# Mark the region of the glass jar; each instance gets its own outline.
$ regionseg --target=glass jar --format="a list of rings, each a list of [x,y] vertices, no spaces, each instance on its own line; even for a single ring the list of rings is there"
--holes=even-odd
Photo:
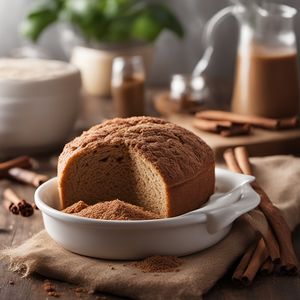
[[[112,92],[113,100],[115,111],[116,117],[126,117],[139,116],[144,115],[145,111],[144,95],[145,93],[144,89],[145,83],[145,72],[143,60],[141,56],[129,56],[127,57],[117,57],[113,60],[112,75]]]

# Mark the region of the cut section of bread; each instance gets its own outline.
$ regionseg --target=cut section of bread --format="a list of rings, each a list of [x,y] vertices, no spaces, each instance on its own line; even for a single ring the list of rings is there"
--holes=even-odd
[[[173,217],[201,207],[214,191],[215,179],[214,170],[215,166],[213,152],[207,144],[194,134],[185,129],[161,119],[149,117],[134,117],[125,119],[116,118],[93,127],[66,145],[59,158],[58,169],[58,180],[61,203],[64,208],[82,199],[89,204],[115,199],[119,199],[142,207],[163,217]]]

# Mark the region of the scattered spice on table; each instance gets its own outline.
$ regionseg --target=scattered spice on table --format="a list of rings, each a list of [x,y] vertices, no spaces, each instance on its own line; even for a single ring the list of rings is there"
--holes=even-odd
[[[135,267],[141,270],[146,273],[153,272],[157,273],[170,272],[177,272],[180,270],[178,269],[184,262],[184,260],[175,256],[166,256],[154,255],[156,256],[151,256],[144,259],[131,264],[131,266]]]
[[[80,287],[79,287],[75,289],[75,292],[80,293],[88,293],[88,290],[84,288]]]
[[[43,290],[44,289],[48,296],[52,296],[57,298],[61,296],[60,295],[56,290],[54,285],[51,281],[47,279],[48,280],[44,280],[43,286]]]
[[[75,291],[74,289],[76,297],[81,298],[82,294],[88,294],[88,290],[84,288],[81,287],[75,288]]]

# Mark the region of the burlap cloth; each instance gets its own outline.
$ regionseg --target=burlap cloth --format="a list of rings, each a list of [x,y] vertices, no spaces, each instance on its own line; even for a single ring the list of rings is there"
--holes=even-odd
[[[10,258],[10,269],[17,271],[23,270],[26,275],[36,272],[49,277],[79,284],[97,290],[121,296],[125,296],[137,299],[198,299],[214,285],[217,280],[223,276],[231,265],[243,252],[254,237],[254,231],[242,221],[237,222],[228,236],[216,245],[204,251],[184,258],[185,262],[180,268],[180,272],[162,273],[146,273],[134,268],[127,262],[108,261],[88,258],[71,253],[65,250],[52,241],[44,230],[16,248],[3,250],[1,254],[2,258]],[[254,171],[258,181],[274,202],[282,211],[291,229],[295,228],[300,219],[300,159],[289,156],[275,156],[271,157],[251,159],[254,166]]]

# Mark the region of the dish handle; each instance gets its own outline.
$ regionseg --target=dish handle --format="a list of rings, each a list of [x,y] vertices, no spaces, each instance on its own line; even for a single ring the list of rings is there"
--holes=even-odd
[[[239,217],[247,212],[251,211],[253,209],[258,205],[260,201],[260,197],[252,188],[249,184],[245,184],[242,188],[240,199],[227,207],[220,208],[204,213],[206,217],[206,225],[208,233],[213,234],[223,229],[228,226]]]

